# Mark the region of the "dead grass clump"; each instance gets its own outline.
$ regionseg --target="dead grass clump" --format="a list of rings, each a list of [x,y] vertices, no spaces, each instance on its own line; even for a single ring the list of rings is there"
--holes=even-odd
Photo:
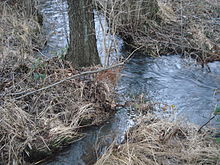
[[[28,11],[24,9],[21,4],[18,3],[19,1],[15,4],[11,4],[10,1],[1,1],[0,4],[0,14],[1,12],[0,21],[0,73],[3,73],[3,69],[10,69],[14,67],[23,63],[29,63],[30,60],[32,60],[32,56],[35,52],[34,51],[42,48],[45,40],[41,32],[41,28],[37,20],[37,14],[33,13],[28,15],[24,12]],[[22,1],[28,3],[32,1]],[[12,1],[15,2],[17,1]]]
[[[96,165],[107,165],[105,164],[112,165],[110,164],[125,165],[129,164],[132,165],[138,165],[142,164],[151,165],[158,165],[169,164],[173,165],[180,164],[184,165],[187,164],[192,164],[196,165],[201,164],[208,164],[213,165],[220,164],[220,146],[213,141],[208,130],[198,133],[198,128],[192,125],[180,122],[173,122],[166,120],[157,119],[148,117],[147,119],[143,119],[140,124],[129,130],[126,139],[123,144],[113,146],[97,161]]]
[[[180,1],[174,0],[159,0],[151,1],[147,0],[143,1],[117,0],[113,0],[106,2],[101,0],[97,0],[97,5],[108,18],[109,24],[113,33],[117,33],[130,45],[136,47],[142,47],[144,51],[153,56],[157,56],[165,54],[182,54],[192,56],[196,58],[201,62],[204,63],[216,60],[220,60],[220,44],[219,35],[220,24],[219,20],[220,14],[220,8],[219,3],[215,0],[211,1],[189,0],[184,0]]]
[[[24,160],[38,161],[53,154],[54,152],[58,151],[64,146],[82,137],[82,133],[79,133],[80,128],[94,125],[98,125],[109,119],[114,112],[114,100],[113,87],[111,84],[104,81],[96,81],[96,75],[82,76],[75,79],[66,80],[58,85],[52,87],[26,96],[27,93],[46,87],[66,78],[81,72],[76,70],[71,67],[70,63],[64,61],[58,58],[54,58],[44,62],[39,60],[28,65],[20,65],[14,68],[12,72],[4,71],[1,78],[4,80],[0,85],[0,113],[1,117],[0,124],[0,143],[1,155],[0,160],[5,164],[11,164],[15,161],[15,164],[24,164]],[[96,68],[89,68],[91,70]],[[88,68],[82,70],[88,70]]]
[[[35,1],[29,0],[21,0],[17,1],[13,0],[2,0],[0,4],[0,76],[0,164],[27,164],[27,161],[32,162],[37,162],[49,156],[58,151],[68,144],[79,139],[84,135],[80,132],[80,128],[103,123],[114,113],[114,98],[113,89],[114,83],[110,81],[98,80],[97,75],[93,74],[85,76],[79,76],[74,79],[63,80],[83,71],[98,69],[94,67],[80,70],[75,70],[69,63],[64,61],[59,58],[54,58],[47,61],[33,56],[36,50],[40,49],[44,44],[44,38],[41,32],[41,28],[37,20],[37,15],[33,5]],[[49,87],[50,85],[55,84],[60,81],[64,82]],[[25,9],[31,9],[30,12]]]

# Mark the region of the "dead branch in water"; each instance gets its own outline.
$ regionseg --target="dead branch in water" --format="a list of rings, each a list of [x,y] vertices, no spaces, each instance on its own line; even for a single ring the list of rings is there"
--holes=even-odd
[[[200,133],[203,127],[207,125],[207,124],[211,122],[211,120],[212,120],[217,116],[215,115],[213,116],[204,124],[198,129],[198,133]]]

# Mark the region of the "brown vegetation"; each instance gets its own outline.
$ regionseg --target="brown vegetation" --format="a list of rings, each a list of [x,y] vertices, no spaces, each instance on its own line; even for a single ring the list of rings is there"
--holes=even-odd
[[[60,150],[64,146],[76,140],[80,139],[84,135],[80,132],[80,128],[103,123],[114,113],[114,104],[113,83],[104,81],[96,81],[96,75],[79,76],[74,79],[69,79],[50,88],[44,88],[59,81],[67,78],[84,71],[98,69],[94,67],[76,70],[67,62],[57,57],[46,61],[44,59],[35,57],[35,50],[41,49],[44,45],[45,41],[35,15],[28,15],[19,9],[23,6],[17,6],[14,0],[9,4],[4,1],[0,3],[1,16],[0,21],[0,88],[0,164],[27,164],[27,161],[39,161],[51,155],[55,152]]]
[[[206,164],[215,165],[220,164],[220,146],[214,142],[208,130],[203,130],[203,132],[198,133],[198,129],[196,126],[187,124],[182,122],[172,122],[168,120],[164,119],[161,120],[151,116],[152,117],[148,117],[141,119],[140,124],[130,129],[123,143],[119,145],[112,145],[104,155],[97,161],[96,165],[143,165],[141,164],[150,165],[165,165],[169,164],[173,165],[180,164],[178,165],[192,164],[190,165]]]
[[[147,0],[141,1],[117,0],[110,0],[107,4],[101,0],[96,0],[97,3],[102,12],[108,16],[108,21],[111,27],[112,33],[116,32],[130,45],[134,47],[142,47],[142,50],[146,51],[149,55],[156,56],[167,54],[182,54],[188,56],[192,56],[198,59],[199,62],[205,63],[216,60],[220,60],[220,24],[219,20],[220,16],[220,6],[217,0],[210,1],[206,0],[184,0],[180,1],[174,0],[157,0],[151,1]]]
[[[3,74],[2,69],[12,71],[8,68],[14,68],[18,65],[31,62],[34,58],[29,54],[34,54],[34,50],[40,49],[44,45],[45,39],[41,32],[41,28],[37,21],[37,15],[33,14],[32,16],[27,16],[24,9],[21,13],[21,6],[15,5],[17,4],[11,5],[3,1],[4,2],[0,2],[0,9],[1,13],[0,20],[0,68],[1,71],[0,74]]]
[[[106,121],[114,112],[114,105],[112,91],[113,88],[106,83],[101,81],[97,82],[93,81],[93,76],[81,77],[73,80],[69,80],[51,88],[26,96],[24,95],[27,93],[49,85],[77,73],[70,65],[57,58],[55,58],[48,61],[44,62],[33,68],[23,65],[8,73],[3,69],[4,77],[3,75],[4,82],[1,86],[1,98],[0,113],[1,117],[0,126],[1,133],[0,136],[1,156],[1,160],[5,162],[16,162],[16,164],[22,164],[23,159],[22,154],[24,154],[34,161],[40,160],[50,155],[54,152],[58,150],[63,146],[78,139],[82,136],[78,131],[80,128],[94,125],[98,125]]]
[[[38,16],[33,7],[33,1],[19,0],[2,0],[0,4],[0,110],[0,164],[26,164],[26,160],[39,161],[59,150],[64,146],[72,142],[81,138],[83,134],[79,132],[80,128],[94,125],[98,125],[106,121],[114,112],[115,105],[114,100],[113,88],[117,80],[119,70],[113,70],[85,76],[80,76],[75,79],[69,79],[50,88],[44,88],[59,81],[67,78],[86,70],[93,70],[98,68],[89,68],[80,70],[76,70],[68,63],[57,57],[46,61],[45,60],[34,56],[36,50],[40,49],[44,46],[45,40],[41,32],[41,28],[38,22]],[[142,5],[135,7],[134,14],[126,12],[131,8],[125,3],[121,4],[116,1],[107,1],[110,2],[115,2],[109,15],[111,27],[117,27],[109,30],[117,30],[121,36],[133,37],[131,39],[136,46],[141,45],[155,53],[159,54],[166,52],[167,48],[177,51],[185,46],[189,47],[197,53],[202,51],[203,55],[212,54],[218,55],[218,49],[219,40],[218,36],[219,32],[218,25],[212,24],[209,26],[206,24],[210,18],[214,16],[216,10],[204,10],[210,14],[202,14],[197,16],[204,17],[206,21],[203,26],[190,26],[193,25],[200,25],[200,19],[186,19],[186,25],[181,23],[183,15],[179,16],[178,3],[172,3],[171,7],[168,3],[155,3],[156,8],[152,8],[154,13],[165,13],[156,17],[148,15],[144,12],[140,11]],[[145,120],[128,134],[127,141],[129,143],[124,143],[107,154],[108,159],[104,156],[97,162],[105,164],[106,162],[124,164],[134,161],[139,161],[154,162],[163,160],[182,163],[187,162],[192,163],[196,162],[203,163],[219,163],[217,146],[210,140],[205,132],[198,134],[193,127],[184,127],[180,124],[167,122],[159,120]],[[202,5],[212,8],[215,3],[212,4],[208,1],[201,1]],[[192,30],[192,40],[187,40],[188,29]],[[211,30],[211,37],[202,35]],[[183,6],[188,6],[190,1],[184,1]],[[200,4],[198,0],[194,4]],[[207,49],[204,49],[204,45],[207,45]],[[146,153],[153,153],[147,156]]]

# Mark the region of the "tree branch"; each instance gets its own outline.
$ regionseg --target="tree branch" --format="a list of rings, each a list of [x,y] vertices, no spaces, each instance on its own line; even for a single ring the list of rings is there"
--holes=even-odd
[[[207,125],[210,121],[214,119],[216,115],[215,115],[212,117],[204,124],[198,129],[198,133],[200,133],[202,128]]]
[[[104,71],[118,67],[124,65],[124,62],[117,64],[109,67],[96,70],[83,72],[72,76],[66,78],[59,81],[55,83],[39,89],[25,93],[25,94],[15,98],[16,99],[20,99],[27,96],[35,93],[38,92],[45,90],[60,84],[68,80],[70,80],[78,77],[83,76],[90,74],[92,74]],[[13,94],[9,94],[11,95],[15,95],[15,93],[11,93]],[[19,92],[22,93],[24,92]]]
[[[129,61],[129,59],[133,56],[135,52],[142,48],[144,46],[142,46],[137,48],[132,52],[131,52],[129,56],[124,60],[122,62],[115,65],[104,68],[98,69],[99,70],[89,71],[83,72],[61,80],[55,83],[39,89],[33,91],[27,92],[29,91],[23,91],[15,93],[4,94],[0,94],[0,97],[9,96],[13,96],[22,95],[15,98],[16,99],[20,99],[27,96],[35,93],[38,92],[42,91],[55,86],[60,84],[68,80],[69,80],[82,76],[90,74],[98,73],[99,72],[104,71],[115,68],[121,66],[122,66]]]

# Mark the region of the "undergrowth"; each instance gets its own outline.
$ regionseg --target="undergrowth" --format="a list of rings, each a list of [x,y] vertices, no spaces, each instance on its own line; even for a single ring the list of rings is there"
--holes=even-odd
[[[202,132],[198,132],[198,127],[179,121],[174,122],[167,119],[159,119],[154,116],[148,115],[140,119],[140,123],[130,129],[126,135],[125,139],[123,143],[118,145],[112,144],[109,148],[97,162],[96,165],[128,165],[126,164],[135,165],[140,165],[144,164],[149,165],[158,165],[170,164],[174,165],[178,164],[183,165],[188,164],[195,165],[202,164],[206,164],[215,165],[220,164],[220,146],[216,144],[213,138],[212,138],[209,130],[203,129]]]
[[[79,70],[72,68],[71,64],[58,57],[47,60],[35,56],[38,50],[42,49],[46,40],[42,33],[42,30],[35,9],[31,7],[31,13],[27,12],[25,4],[34,5],[30,3],[36,1],[26,1],[22,0],[18,1],[11,0],[5,1],[0,2],[0,75],[0,164],[29,164],[26,162],[32,162],[39,163],[43,159],[49,157],[60,150],[65,146],[83,137],[85,134],[80,133],[80,129],[88,126],[101,124],[107,120],[114,112],[115,107],[114,100],[114,83],[108,78],[101,81],[97,81],[99,75],[95,74],[87,76],[80,76],[75,79],[69,79],[50,88],[47,87],[71,76],[85,71],[98,69],[98,67],[86,68]]]
[[[174,54],[180,54],[193,57],[203,64],[211,61],[220,60],[220,41],[219,37],[220,31],[220,24],[219,20],[220,14],[220,8],[219,3],[215,0],[210,1],[204,0],[203,1],[197,0],[184,0],[180,1],[176,0],[153,0],[151,1],[147,0],[141,1],[119,0],[112,0],[108,1],[96,0],[96,3],[100,12],[106,15],[110,28],[111,33],[120,35],[127,44],[135,49],[140,48],[149,55],[156,57],[161,55]]]

